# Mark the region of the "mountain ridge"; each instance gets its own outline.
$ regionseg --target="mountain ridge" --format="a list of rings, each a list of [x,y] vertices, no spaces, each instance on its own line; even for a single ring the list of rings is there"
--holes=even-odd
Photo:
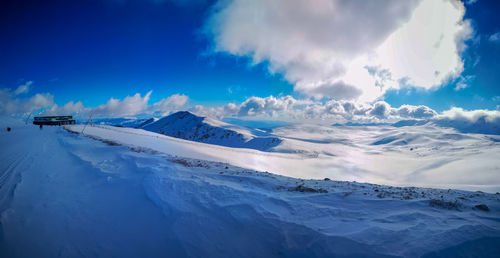
[[[162,118],[157,121],[147,124],[141,128],[145,130],[158,133],[177,138],[229,147],[242,148],[249,148],[264,151],[268,151],[282,142],[282,139],[272,135],[261,132],[254,132],[255,130],[225,123],[211,118],[197,116],[187,111],[180,111]]]

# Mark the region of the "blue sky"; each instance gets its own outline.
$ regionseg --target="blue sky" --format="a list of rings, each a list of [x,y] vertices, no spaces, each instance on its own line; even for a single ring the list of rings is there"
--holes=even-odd
[[[95,107],[105,103],[111,98],[123,99],[138,93],[144,95],[153,90],[149,102],[154,103],[175,94],[183,94],[189,97],[189,106],[199,105],[215,107],[233,103],[239,104],[254,96],[264,98],[271,96],[279,97],[289,95],[299,100],[311,99],[324,103],[332,99],[350,99],[354,96],[371,103],[382,99],[395,108],[404,105],[425,105],[438,112],[454,107],[495,110],[500,103],[499,75],[500,41],[492,35],[500,31],[499,2],[480,0],[472,4],[465,4],[465,15],[461,21],[467,20],[472,30],[463,41],[466,48],[458,54],[465,68],[451,79],[440,81],[422,81],[420,85],[400,83],[397,87],[385,86],[383,93],[370,94],[365,85],[355,85],[346,77],[330,76],[337,70],[327,69],[319,78],[313,71],[332,65],[331,58],[318,66],[304,67],[295,63],[298,56],[304,56],[304,49],[294,48],[291,39],[304,33],[281,34],[291,27],[282,28],[275,24],[266,24],[270,18],[259,21],[250,16],[250,23],[245,23],[246,13],[239,13],[246,8],[227,1],[144,1],[118,0],[20,1],[2,1],[0,11],[0,87],[13,90],[31,80],[30,94],[49,93],[53,96],[55,104],[61,106],[70,101],[81,101],[85,107]],[[350,27],[344,27],[346,38],[353,37],[354,41],[346,44],[339,43],[336,51],[337,38],[323,39],[320,34],[332,30],[342,37],[343,32],[327,19],[311,21],[316,27],[324,21],[324,28],[318,29],[318,41],[299,39],[300,46],[321,46],[320,53],[338,52],[331,57],[348,56],[357,57],[367,49],[376,47],[412,17],[419,3],[412,6],[400,6],[400,15],[384,23],[376,24],[375,31],[380,35],[371,35],[374,28],[360,29],[360,33],[371,34],[361,38],[373,41],[364,45],[353,42],[361,36],[349,34]],[[397,72],[388,65],[386,70],[396,77]],[[297,51],[297,56],[283,56],[283,53]],[[389,25],[389,21],[399,19],[405,22]],[[389,6],[382,6],[379,11],[382,16]],[[272,8],[263,3],[256,8]],[[288,52],[281,52],[277,41]],[[236,23],[232,13],[240,15]],[[264,37],[264,42],[253,39]],[[361,20],[360,25],[371,22]],[[285,11],[292,3],[278,12]],[[323,47],[323,41],[331,45]],[[347,68],[345,59],[341,65]],[[350,22],[357,17],[345,19]],[[280,29],[277,34],[271,29]],[[314,39],[317,35],[306,35]],[[268,25],[270,34],[266,36]]]
[[[85,105],[96,106],[105,102],[111,97],[122,98],[138,92],[143,94],[153,89],[152,101],[177,93],[187,94],[193,102],[214,105],[229,101],[243,101],[245,97],[289,94],[293,87],[278,75],[270,76],[263,67],[250,67],[247,60],[221,55],[203,55],[208,46],[206,40],[197,32],[203,23],[209,3],[193,4],[182,6],[169,2],[157,3],[146,1],[76,1],[15,1],[9,5],[4,2],[2,9],[1,52],[0,83],[5,87],[17,87],[22,80],[31,80],[35,82],[33,90],[37,92],[50,92],[56,96],[55,101],[60,105],[72,100],[81,100]]]

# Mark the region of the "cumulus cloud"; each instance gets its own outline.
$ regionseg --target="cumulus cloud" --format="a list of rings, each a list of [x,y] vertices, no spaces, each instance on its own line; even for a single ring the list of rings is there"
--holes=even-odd
[[[73,115],[77,117],[86,117],[92,114],[98,117],[120,117],[140,115],[152,115],[161,116],[177,110],[185,105],[188,100],[187,96],[179,94],[175,94],[161,100],[151,105],[148,104],[152,91],[142,96],[138,93],[126,97],[122,100],[113,98],[109,99],[106,103],[93,108],[89,107],[85,107],[81,101],[76,102],[71,101],[61,106],[54,103],[54,96],[48,93],[41,94],[37,94],[30,96],[20,96],[27,93],[32,82],[29,81],[14,90],[8,88],[0,89],[0,114],[5,115],[17,115],[29,113],[44,115]]]
[[[106,103],[90,110],[94,115],[105,117],[119,117],[139,115],[143,114],[146,115],[156,115],[160,116],[165,115],[185,105],[188,99],[187,95],[175,94],[159,101],[151,105],[148,104],[152,91],[150,91],[143,96],[138,93],[132,96],[128,96],[121,100],[112,98]]]
[[[163,115],[164,114],[176,109],[185,105],[188,100],[188,96],[181,94],[175,94],[171,96],[163,99],[158,102],[153,104],[149,109],[150,113],[154,113]]]
[[[82,102],[75,102],[71,101],[62,106],[55,104],[43,111],[42,115],[77,115],[82,112],[88,111],[90,109],[85,109]]]
[[[270,73],[281,73],[289,81],[295,84],[296,90],[312,96],[322,96],[340,99],[359,99],[363,101],[372,101],[384,94],[388,88],[397,87],[403,78],[412,85],[429,89],[441,85],[445,80],[459,76],[463,69],[461,53],[465,48],[465,42],[472,36],[473,31],[468,21],[463,20],[465,9],[463,3],[457,0],[433,0],[411,1],[386,0],[382,1],[348,1],[334,0],[310,2],[298,0],[279,0],[275,1],[257,0],[229,0],[217,2],[202,31],[213,41],[213,51],[251,58],[253,64],[267,62]]]
[[[453,128],[459,131],[467,133],[500,134],[500,110],[466,110],[459,108],[453,108],[439,113],[425,105],[403,105],[399,107],[394,107],[383,101],[378,101],[372,104],[351,100],[330,100],[326,102],[315,100],[297,100],[290,96],[276,98],[271,96],[266,98],[252,97],[238,105],[233,103],[219,107],[206,107],[198,105],[189,110],[201,116],[206,116],[218,118],[229,117],[239,117],[243,119],[277,119],[290,122],[331,124],[352,122],[357,123],[393,123],[404,120],[409,120],[397,126],[414,125],[430,125]]]
[[[293,113],[293,109],[311,101],[304,100],[298,100],[290,96],[276,97],[270,96],[265,98],[257,97],[251,97],[247,99],[242,103],[238,105],[234,103],[228,103],[227,105],[219,107],[206,107],[201,105],[197,105],[188,110],[199,115],[218,118],[229,117],[253,117],[258,116],[275,117],[279,115],[289,115]]]
[[[348,84],[341,80],[340,81],[330,82],[320,82],[311,89],[310,90],[309,95],[316,96],[314,97],[320,98],[326,96],[336,99],[355,99],[361,95],[362,91],[357,88],[353,85]],[[300,84],[299,87],[300,90]]]
[[[381,101],[375,103],[369,113],[370,115],[380,119],[384,119],[388,117],[390,114],[391,108],[389,104],[385,102]]]
[[[449,110],[443,112],[434,119],[433,118],[432,123],[439,126],[448,127],[454,128],[459,131],[469,133],[474,133],[493,134],[500,135],[500,111],[496,110],[465,110],[461,108],[454,107]]]
[[[55,104],[53,95],[47,93],[24,97],[19,96],[14,89],[0,89],[0,114],[5,115],[24,114],[36,111],[36,114],[51,115],[73,115],[79,118],[86,118],[90,113],[97,117],[122,117],[142,115],[153,116],[163,116],[181,109],[187,109],[199,115],[221,118],[225,117],[258,118],[264,119],[269,118],[297,122],[343,123],[348,122],[368,123],[379,122],[393,122],[401,120],[425,120],[440,126],[451,127],[464,132],[470,132],[500,134],[500,110],[466,110],[459,108],[453,108],[439,114],[427,106],[403,105],[397,108],[383,101],[379,101],[369,104],[355,100],[328,100],[306,99],[298,100],[291,96],[270,97],[251,97],[240,104],[230,103],[224,106],[214,107],[205,107],[200,105],[186,108],[188,97],[184,95],[175,94],[150,105],[148,104],[152,91],[143,96],[139,93],[120,99],[111,98],[108,102],[95,108],[85,107],[82,102],[75,102],[71,101],[62,106]]]
[[[417,106],[409,105],[402,105],[402,106],[398,108],[396,112],[401,118],[422,119],[428,119],[437,116],[437,112],[426,106],[421,105]]]
[[[96,115],[103,115],[111,117],[115,117],[135,115],[144,112],[147,108],[147,104],[151,95],[152,91],[150,91],[143,97],[138,93],[132,96],[128,96],[122,100],[112,98],[105,104],[103,104],[93,109],[93,113]]]
[[[18,95],[27,91],[28,90],[23,89],[19,90],[23,85],[13,91],[10,89],[0,89],[0,114],[17,114],[28,113],[46,108],[52,106],[54,103],[54,99],[53,95],[47,93],[41,94],[36,94],[30,97],[19,97]]]
[[[483,119],[490,122],[500,119],[500,111],[496,110],[487,110],[483,109],[473,110],[465,110],[462,108],[454,107],[449,110],[444,111],[437,117],[441,119],[445,118],[455,120],[465,120],[473,122],[477,122],[478,120]]]
[[[288,110],[297,103],[297,100],[290,96],[278,98],[271,96],[266,98],[252,97],[248,99],[244,102],[238,107],[238,116],[253,116],[261,114],[268,114],[272,116],[276,114],[277,112],[284,111]]]
[[[395,121],[407,119],[427,120],[437,117],[438,113],[427,106],[402,105],[398,108],[391,107],[387,102],[379,101],[373,104],[369,104],[353,100],[331,100],[324,102],[317,100],[297,100],[291,96],[275,97],[271,96],[266,98],[254,97],[249,98],[239,105],[232,103],[219,107],[206,107],[199,105],[190,109],[190,111],[203,116],[208,116],[217,118],[232,117],[270,119],[276,119],[299,122],[310,121],[329,123],[341,123],[350,121],[357,122],[380,122]]]

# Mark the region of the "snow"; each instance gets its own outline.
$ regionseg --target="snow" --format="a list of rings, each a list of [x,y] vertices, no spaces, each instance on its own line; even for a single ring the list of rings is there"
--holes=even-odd
[[[453,119],[445,117],[427,120],[403,120],[397,122],[391,125],[397,127],[410,126],[416,126],[429,125],[447,128],[452,128],[460,132],[465,133],[476,133],[485,134],[500,135],[500,118],[495,118],[489,119],[485,116],[483,116],[478,118],[474,121],[465,118],[457,119],[458,118]]]
[[[481,192],[392,186],[332,180],[347,178],[349,173],[373,182],[383,178],[396,183],[405,174],[412,176],[416,185],[424,174],[428,180],[445,184],[446,171],[436,170],[436,163],[455,158],[442,166],[453,165],[455,176],[468,167],[475,173],[456,185],[465,188],[471,179],[478,178],[475,187],[492,190],[498,183],[498,143],[493,136],[462,134],[452,130],[432,127],[327,127],[299,125],[276,128],[273,133],[285,139],[275,152],[264,152],[252,149],[232,148],[184,140],[139,129],[104,126],[86,127],[83,135],[83,125],[38,128],[17,123],[11,132],[0,130],[0,223],[0,257],[163,257],[204,256],[226,257],[315,256],[376,257],[391,256],[418,257],[424,255],[451,256],[459,251],[461,255],[491,257],[498,255],[500,239],[500,195]],[[481,181],[482,173],[493,173],[489,181]],[[379,144],[374,143],[392,136],[398,138]],[[475,208],[479,204],[487,205],[489,212]],[[411,168],[422,169],[416,175]],[[358,172],[359,167],[372,170]],[[370,161],[364,168],[363,159]],[[412,172],[399,171],[407,168]],[[409,151],[411,145],[417,150]],[[327,175],[331,180],[322,180]]]
[[[254,130],[225,123],[216,119],[200,117],[186,111],[181,111],[165,117],[155,122],[149,124],[141,128],[150,131],[158,133],[183,139],[236,148],[248,148],[260,150],[268,150],[282,142],[279,138],[270,136],[260,130]]]
[[[184,140],[139,129],[106,126],[86,127],[85,134],[98,138],[107,139],[123,145],[140,147],[183,157],[212,161],[229,163],[241,167],[261,171],[267,171],[281,175],[300,178],[316,179],[331,178],[336,180],[366,182],[399,186],[413,186],[470,190],[478,190],[495,193],[500,191],[499,163],[495,162],[500,155],[499,136],[460,133],[451,129],[428,126],[402,127],[383,126],[367,127],[351,126],[339,127],[312,125],[293,125],[274,129],[272,134],[284,141],[270,150],[274,152],[264,152],[252,149],[226,147]],[[83,125],[75,125],[68,128],[77,132],[82,132]]]

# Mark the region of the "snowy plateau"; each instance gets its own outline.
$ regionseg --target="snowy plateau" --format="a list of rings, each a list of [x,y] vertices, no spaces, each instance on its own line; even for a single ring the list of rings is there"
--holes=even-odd
[[[500,257],[500,136],[494,131],[481,132],[477,126],[453,126],[448,123],[404,121],[395,124],[367,125],[329,125],[291,124],[268,129],[248,128],[194,115],[188,112],[179,112],[160,119],[117,119],[96,121],[92,126],[83,124],[39,128],[11,118],[2,119],[0,137],[0,257]]]

